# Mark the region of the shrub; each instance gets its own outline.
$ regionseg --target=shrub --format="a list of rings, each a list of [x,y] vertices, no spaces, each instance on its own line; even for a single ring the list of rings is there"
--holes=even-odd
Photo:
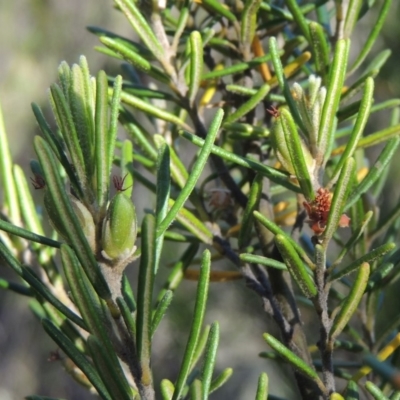
[[[155,399],[199,399],[204,399],[230,380],[231,368],[214,373],[220,331],[218,321],[203,327],[210,281],[240,280],[257,295],[275,327],[266,326],[260,356],[280,360],[290,366],[300,399],[354,399],[366,393],[376,399],[400,399],[398,372],[392,365],[383,363],[400,345],[399,315],[380,329],[376,328],[377,313],[381,310],[380,297],[398,278],[399,253],[396,248],[399,206],[378,215],[379,194],[388,181],[387,168],[399,145],[399,99],[374,104],[374,78],[390,54],[385,50],[366,62],[392,2],[385,0],[363,48],[352,63],[348,62],[351,38],[355,25],[369,10],[372,2],[313,1],[301,6],[295,0],[286,0],[284,7],[258,0],[220,3],[214,0],[169,3],[114,0],[117,9],[132,25],[136,41],[96,27],[88,28],[102,42],[98,50],[123,62],[123,76],[109,77],[103,70],[91,77],[85,56],[72,66],[62,62],[58,70],[58,82],[50,86],[50,104],[57,128],[52,128],[37,105],[32,108],[42,134],[33,140],[37,159],[31,162],[33,188],[43,192],[44,213],[38,212],[22,169],[11,160],[5,134],[0,136],[4,198],[0,252],[2,260],[12,268],[21,282],[1,281],[2,287],[32,298],[31,307],[47,333],[62,351],[61,362],[75,380],[103,399]],[[186,340],[184,355],[172,354],[178,372],[173,382],[166,378],[166,371],[155,371],[151,362],[153,337],[184,278],[198,280],[193,312],[185,322],[190,330],[176,333],[180,342]],[[370,114],[386,109],[393,113],[386,128],[363,136]],[[131,195],[154,197],[155,209],[147,209],[139,222]],[[255,399],[266,399],[273,388],[266,373],[261,371]],[[168,272],[163,250],[170,245],[185,249]],[[376,161],[369,166],[365,150],[384,142]],[[137,259],[138,278],[128,280],[126,267]],[[220,258],[225,259],[230,270],[214,270]],[[234,308],[222,310],[234,317]],[[164,286],[159,283],[169,271]],[[152,374],[163,377],[159,383]],[[27,399],[45,399],[37,395]]]

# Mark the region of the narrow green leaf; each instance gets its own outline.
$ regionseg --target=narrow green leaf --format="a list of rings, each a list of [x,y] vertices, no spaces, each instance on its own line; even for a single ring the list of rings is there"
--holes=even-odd
[[[116,302],[119,308],[127,329],[131,338],[135,339],[136,335],[136,326],[134,317],[124,298],[120,297],[116,298]]]
[[[362,0],[350,0],[347,6],[347,10],[344,27],[343,32],[343,37],[346,38],[350,38],[357,21],[359,17],[360,10],[363,2]]]
[[[303,194],[307,200],[312,200],[315,196],[306,159],[305,158],[307,149],[302,145],[300,136],[290,112],[286,109],[282,109],[280,113],[281,114],[279,118],[282,125],[286,143],[289,151],[291,162],[300,185]],[[311,169],[311,163],[315,162],[311,158],[311,154],[308,159]]]
[[[219,341],[219,326],[218,322],[214,322],[211,326],[208,336],[205,352],[203,367],[201,377],[202,386],[202,390],[203,400],[207,400],[209,396],[212,377],[213,372],[216,359],[216,355]]]
[[[302,373],[310,378],[316,383],[323,393],[326,393],[326,389],[324,385],[318,375],[316,371],[308,365],[300,358],[280,342],[271,335],[267,333],[263,333],[263,337],[271,348],[277,352],[281,357],[298,370]]]
[[[49,335],[57,344],[73,361],[83,372],[96,389],[100,397],[105,400],[113,400],[99,376],[96,370],[88,360],[75,346],[71,340],[48,319],[43,319],[42,323],[45,330]]]
[[[171,164],[170,166],[172,179],[175,181],[180,188],[184,187],[187,181],[189,175],[185,166],[174,149],[173,147],[169,146],[170,158]],[[166,140],[163,135],[156,134],[152,137],[158,149],[164,144],[167,144]]]
[[[178,117],[173,114],[166,111],[139,98],[124,91],[122,91],[121,96],[121,101],[150,115],[165,121],[170,122],[190,131],[191,129],[185,122]]]
[[[128,43],[117,40],[107,37],[100,37],[100,41],[108,48],[117,54],[121,55],[123,58],[136,68],[145,72],[150,76],[155,79],[161,82],[165,83],[169,83],[170,79],[164,72],[152,65],[148,58],[143,58],[144,54],[139,54],[137,49],[132,48]]]
[[[35,150],[38,155],[44,173],[46,184],[46,189],[54,204],[57,205],[57,210],[60,220],[63,225],[69,241],[72,246],[88,277],[100,297],[106,299],[110,299],[110,292],[106,282],[100,272],[100,270],[84,234],[79,221],[74,212],[65,190],[64,186],[58,171],[58,166],[50,148],[42,138],[37,136],[35,139]]]
[[[248,199],[243,215],[240,229],[239,233],[238,242],[239,249],[243,249],[249,245],[252,237],[251,236],[253,228],[254,217],[253,213],[258,205],[261,197],[263,177],[259,172],[254,179],[250,189],[250,193]]]
[[[163,379],[161,382],[160,387],[161,385],[161,393],[163,400],[171,400],[175,389],[173,383],[167,379]]]
[[[184,390],[193,359],[196,348],[199,338],[203,322],[208,294],[210,267],[210,260],[211,258],[209,250],[205,250],[203,254],[199,282],[197,287],[196,298],[193,320],[183,359],[177,381],[175,387],[173,398],[173,400],[177,400],[181,398],[183,390]]]
[[[365,387],[368,392],[372,395],[373,399],[378,400],[388,400],[390,399],[386,396],[384,394],[379,387],[372,382],[371,381],[367,381],[365,384]]]
[[[257,15],[259,8],[261,4],[261,0],[246,0],[243,11],[241,16],[240,33],[240,40],[242,45],[245,49],[246,58],[250,58],[250,48],[254,38],[257,27]]]
[[[347,386],[345,393],[346,395],[345,399],[348,400],[359,400],[359,392],[357,383],[355,381],[349,380]]]
[[[39,106],[32,102],[32,109],[40,129],[44,137],[54,153],[64,168],[70,180],[72,186],[78,195],[79,199],[83,197],[82,189],[78,181],[75,173],[71,166],[71,165],[58,138],[51,130]]]
[[[268,376],[266,373],[262,373],[259,378],[258,383],[256,396],[256,400],[267,400],[268,398],[268,380],[269,382]]]
[[[38,278],[34,272],[28,267],[22,266],[22,273],[21,277],[26,281],[37,294],[41,296],[46,300],[72,322],[74,323],[84,330],[88,330],[86,322],[76,314],[71,309],[66,306],[54,295],[50,291]]]
[[[85,274],[76,256],[70,247],[66,245],[62,245],[61,250],[61,257],[64,273],[71,291],[74,302],[88,327],[90,333],[95,334],[99,340],[103,343],[103,346],[107,347],[110,353],[114,353],[109,339],[108,332],[111,327],[99,298]]]
[[[168,290],[174,292],[182,281],[183,279],[185,270],[187,269],[193,260],[198,251],[199,247],[199,243],[191,243],[187,248],[183,254],[177,262],[172,266],[171,271],[162,289],[159,293],[157,299],[157,303],[161,302]]]
[[[334,319],[332,327],[330,331],[329,335],[332,340],[335,340],[345,327],[351,318],[353,314],[356,310],[365,290],[370,272],[370,267],[368,263],[363,263],[359,268],[359,272],[350,292],[347,297],[339,312]]]
[[[142,40],[148,48],[158,60],[164,59],[164,54],[165,52],[163,46],[157,38],[138,7],[137,4],[129,0],[114,0],[114,1],[125,15],[128,20],[138,35]]]
[[[335,115],[337,111],[340,99],[342,89],[345,79],[349,49],[350,45],[347,39],[337,40],[336,44],[333,61],[330,68],[329,79],[329,85],[327,89],[327,93],[325,102],[322,111],[319,129],[318,140],[318,149],[319,155],[318,164],[323,165],[328,145],[331,141],[331,137],[334,133],[333,131]]]
[[[220,375],[214,379],[211,383],[210,389],[210,393],[212,393],[217,390],[225,384],[233,374],[233,369],[231,368],[226,368],[226,369],[222,371]]]
[[[325,31],[321,24],[313,21],[309,23],[309,35],[313,52],[315,62],[315,66],[317,74],[321,76],[324,84],[327,82],[326,77],[329,66],[329,46],[325,35]]]
[[[192,31],[189,37],[190,45],[190,68],[189,91],[189,102],[192,107],[194,102],[201,82],[203,67],[203,47],[202,40],[200,32],[196,31]]]
[[[37,234],[22,228],[16,226],[12,224],[0,219],[0,230],[10,233],[10,234],[18,236],[33,242],[56,248],[59,248],[61,245],[61,243],[57,241],[51,239]]]
[[[225,150],[220,147],[213,145],[211,148],[211,153],[217,155],[225,160],[261,173],[272,181],[284,187],[297,193],[300,192],[300,188],[296,185],[290,182],[290,178],[288,174],[283,172],[282,171],[265,165],[249,158],[239,156],[231,152]],[[203,139],[184,131],[179,131],[179,134],[197,146],[203,147],[205,142]]]
[[[322,235],[322,245],[326,248],[333,235],[336,231],[340,221],[352,183],[354,178],[355,162],[353,158],[348,158],[344,163],[340,173],[340,175],[333,194],[330,210],[326,227]]]
[[[393,0],[384,0],[382,7],[377,14],[378,18],[375,24],[372,24],[373,27],[362,49],[357,58],[354,62],[350,70],[350,73],[354,72],[361,64],[365,60],[377,38],[378,35],[384,23],[391,4]]]
[[[173,298],[173,291],[168,289],[158,303],[154,312],[152,320],[151,332],[151,336],[153,336],[158,326],[165,314]]]
[[[271,54],[266,55],[254,58],[251,61],[234,64],[233,66],[227,67],[223,69],[214,70],[204,74],[201,79],[205,81],[209,80],[219,78],[230,75],[236,74],[258,66],[258,65],[262,64],[271,60]],[[278,52],[278,55],[283,53],[282,52]]]
[[[307,132],[307,129],[305,128],[301,118],[296,104],[291,93],[291,91],[285,76],[284,70],[281,62],[276,39],[274,36],[269,39],[269,47],[275,74],[279,84],[279,86],[285,98],[291,114],[302,132]]]
[[[309,43],[310,43],[310,35],[307,22],[296,0],[285,0],[285,3],[293,17],[293,19],[298,25],[302,33]]]
[[[331,182],[334,182],[336,177],[338,176],[347,158],[352,157],[356,149],[358,143],[362,135],[368,119],[370,112],[371,107],[373,100],[374,82],[372,78],[368,78],[365,85],[362,99],[355,124],[345,149],[338,163],[336,164],[334,172],[333,171]]]
[[[133,190],[134,180],[133,175],[131,171],[133,162],[133,144],[131,140],[126,139],[122,142],[120,165],[121,171],[121,175],[124,181],[124,192],[127,197],[131,198]],[[113,154],[110,154],[110,159],[111,163],[110,166],[111,168],[114,156]]]
[[[10,221],[17,224],[20,224],[20,212],[16,186],[13,176],[12,169],[13,171],[13,164],[8,142],[7,134],[5,130],[4,122],[1,107],[0,108],[0,173],[2,186],[2,190],[4,193],[3,207],[7,208],[2,212],[5,212]]]
[[[191,400],[199,400],[203,399],[202,386],[201,382],[199,379],[195,379],[191,385],[190,388],[190,396]]]
[[[351,194],[348,201],[345,209],[349,208],[359,199],[361,195],[368,191],[368,190],[376,181],[382,173],[389,163],[394,155],[400,143],[400,138],[397,137],[390,140],[386,145],[378,157],[374,164],[370,169],[368,173],[362,181]]]
[[[370,277],[367,285],[366,292],[371,292],[377,290],[378,290],[383,286],[385,282],[385,278],[393,271],[395,264],[392,262],[384,262],[384,263],[376,268],[372,273]]]
[[[154,281],[155,245],[155,218],[148,213],[143,220],[141,239],[142,243],[141,248],[141,257],[139,271],[137,298],[136,336],[137,350],[138,356],[142,370],[142,383],[146,386],[151,385],[152,377],[150,366],[151,350],[151,335],[152,313],[152,298]]]
[[[169,147],[164,141],[158,149],[157,168],[156,202],[156,208],[155,212],[156,220],[156,225],[159,226],[167,214],[168,210],[168,205],[170,193],[170,188],[171,184],[170,179],[170,158]],[[164,241],[164,235],[160,235],[156,240],[155,255],[155,273],[158,269]]]
[[[6,290],[8,290],[21,295],[29,297],[33,297],[34,294],[30,287],[20,284],[8,281],[8,280],[0,278],[0,288]]]
[[[399,135],[400,133],[400,124],[396,125],[390,127],[374,133],[360,139],[357,146],[357,149],[365,148],[373,146],[386,141]],[[332,151],[331,156],[334,156],[342,153],[345,149],[347,145],[344,145],[339,147]]]
[[[239,256],[242,261],[250,263],[254,263],[259,264],[278,269],[283,270],[287,270],[286,264],[283,263],[270,258],[265,257],[257,255],[255,255],[247,253],[243,253]]]
[[[396,248],[396,243],[385,243],[364,255],[359,258],[351,263],[340,271],[330,277],[330,281],[334,281],[339,279],[353,272],[358,269],[361,264],[366,263],[371,263],[377,259],[382,257]]]
[[[68,104],[64,94],[57,84],[53,84],[50,89],[50,94],[51,96],[50,100],[57,123],[58,126],[62,134],[71,159],[70,162],[74,165],[74,169],[77,176],[83,187],[85,187],[88,179],[85,168],[86,164],[84,155],[81,148],[78,134],[71,114],[71,110]]]
[[[125,377],[121,368],[116,369],[114,363],[109,363],[108,354],[105,350],[101,342],[94,336],[90,335],[86,342],[87,345],[97,371],[99,374],[112,398],[124,400],[132,400],[132,391]]]
[[[264,84],[258,89],[256,93],[240,106],[236,111],[229,115],[225,118],[224,123],[230,124],[236,121],[248,113],[255,108],[258,104],[262,102],[270,90],[270,86],[268,84]]]
[[[205,166],[211,151],[211,148],[219,131],[223,116],[223,110],[219,109],[215,115],[210,127],[204,144],[193,167],[186,184],[178,196],[173,205],[164,219],[158,226],[157,233],[157,237],[161,235],[169,226],[173,221],[180,210],[184,205],[190,194],[194,188]]]
[[[110,106],[110,115],[108,128],[107,135],[107,149],[108,153],[107,158],[107,168],[108,176],[110,176],[114,158],[115,144],[117,136],[118,126],[118,120],[120,105],[120,101],[122,86],[122,78],[119,74],[114,81],[113,89]],[[128,187],[132,183],[128,181],[126,183]],[[125,176],[125,174],[122,175]]]
[[[291,244],[286,235],[277,234],[275,238],[275,242],[279,250],[291,275],[307,298],[314,298],[317,294],[317,288],[315,283],[308,273],[303,263],[295,249]]]
[[[255,211],[254,214],[255,218],[271,232],[276,235],[281,235],[285,237],[287,241],[289,241],[291,245],[297,252],[304,261],[312,268],[313,264],[306,253],[304,249],[295,241],[283,231],[280,227],[257,211]]]
[[[104,212],[108,200],[109,190],[109,184],[110,180],[109,175],[110,171],[108,163],[109,161],[109,150],[108,146],[111,146],[113,153],[113,143],[109,143],[108,136],[108,86],[107,77],[104,71],[99,71],[96,81],[96,98],[95,121],[95,145],[96,181],[96,195],[99,206]]]
[[[236,22],[236,18],[234,14],[230,12],[228,8],[224,7],[221,3],[215,0],[202,0],[202,5],[210,9],[218,15],[227,18],[231,23]]]
[[[344,257],[348,252],[349,250],[353,248],[353,247],[362,236],[370,221],[373,215],[373,211],[368,211],[364,216],[358,228],[354,230],[352,235],[345,245],[342,249],[338,257],[334,262],[330,268],[332,269],[337,265],[339,265],[342,261]]]

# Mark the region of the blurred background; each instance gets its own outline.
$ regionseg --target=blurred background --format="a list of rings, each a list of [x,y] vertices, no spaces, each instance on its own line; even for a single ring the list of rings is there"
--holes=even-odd
[[[129,37],[133,34],[124,17],[112,9],[112,0],[71,0],[67,1],[45,0],[19,0],[9,1],[1,0],[0,5],[0,102],[15,162],[21,164],[29,177],[28,161],[33,158],[32,139],[38,132],[30,106],[31,102],[37,102],[42,108],[47,108],[47,87],[56,80],[57,66],[64,60],[70,64],[77,62],[81,53],[87,57],[93,75],[100,69],[104,69],[111,74],[117,74],[118,62],[96,52],[93,47],[98,44],[97,39],[84,28],[88,25],[96,25]],[[254,398],[258,376],[263,370],[269,374],[271,392],[289,399],[297,399],[296,393],[291,385],[290,376],[280,364],[258,358],[258,353],[267,349],[261,334],[267,330],[274,333],[274,324],[267,317],[258,298],[240,281],[232,283],[212,284],[206,322],[219,321],[221,326],[221,338],[216,372],[221,372],[223,368],[232,367],[235,373],[226,388],[215,393],[213,399],[245,399]],[[56,346],[47,337],[29,309],[28,299],[0,290],[0,400],[19,400],[30,394],[37,394],[68,399],[89,399],[94,397],[80,387],[62,368],[60,363],[48,361],[51,352],[56,350]],[[179,289],[168,313],[157,332],[153,350],[153,361],[156,382],[162,378],[175,379],[182,355],[182,337],[185,341],[189,332],[187,324],[193,308],[193,296],[196,286],[196,282],[184,282]],[[375,46],[372,56],[384,48],[390,48],[393,54],[376,81],[375,100],[379,101],[400,96],[399,62],[400,48],[399,2],[393,2],[392,9],[382,34]],[[363,18],[352,37],[352,54],[356,54],[364,42],[375,20],[381,1],[377,1],[375,12]],[[395,165],[392,170],[395,186],[385,188],[385,206],[397,202],[400,185],[395,178],[399,166]],[[375,114],[367,129],[368,133],[383,128],[387,125],[389,113]],[[395,291],[385,299],[389,312],[398,308],[398,297]],[[165,255],[167,263],[171,263],[184,250],[177,246]],[[134,195],[139,203],[140,214],[149,201],[135,191]],[[13,280],[17,278],[4,266],[0,264],[0,276]],[[313,315],[303,314],[305,324],[310,323]],[[133,282],[135,278],[135,265],[129,271]],[[40,204],[40,194],[36,194]],[[373,150],[369,156],[374,157]]]

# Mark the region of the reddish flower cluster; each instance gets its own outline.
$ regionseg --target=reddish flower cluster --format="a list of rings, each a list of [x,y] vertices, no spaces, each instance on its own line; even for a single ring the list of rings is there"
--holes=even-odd
[[[319,188],[316,196],[314,200],[310,202],[304,202],[303,204],[305,208],[309,218],[308,223],[310,227],[316,235],[320,235],[324,232],[327,222],[331,206],[332,195],[328,189]],[[348,227],[349,225],[350,219],[347,215],[343,214],[340,219],[339,224],[340,227]]]

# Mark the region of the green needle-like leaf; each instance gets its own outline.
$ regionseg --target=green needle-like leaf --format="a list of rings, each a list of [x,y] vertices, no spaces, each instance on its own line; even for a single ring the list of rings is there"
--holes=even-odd
[[[242,14],[240,30],[240,38],[242,46],[244,46],[245,50],[246,58],[250,57],[250,46],[253,41],[257,27],[257,15],[259,8],[261,4],[261,0],[246,0]]]
[[[366,263],[371,263],[377,259],[382,257],[386,254],[392,251],[396,248],[396,243],[386,243],[372,250],[351,263],[340,271],[330,277],[330,281],[337,280],[353,272],[358,269],[361,264]]]
[[[165,231],[173,221],[178,213],[184,205],[184,204],[193,190],[205,166],[211,151],[211,148],[219,131],[223,116],[223,112],[221,108],[217,112],[210,126],[206,139],[197,159],[189,176],[186,184],[176,199],[174,204],[162,222],[158,226],[157,233],[157,237],[163,234]]]
[[[210,267],[210,252],[206,249],[203,254],[203,255],[199,280],[196,296],[196,300],[193,319],[189,336],[180,370],[174,391],[173,400],[177,400],[181,398],[183,391],[185,387],[189,372],[191,368],[197,344],[199,339],[205,313],[206,302],[208,294]]]
[[[278,269],[283,270],[287,270],[287,266],[283,263],[275,260],[274,259],[252,254],[247,253],[243,253],[239,256],[241,260],[245,262],[259,264]]]
[[[208,336],[207,342],[205,350],[205,354],[203,368],[201,376],[203,400],[207,400],[209,396],[212,377],[213,372],[215,363],[217,350],[219,341],[219,326],[218,322],[214,322],[211,326]]]
[[[346,205],[345,210],[349,208],[373,185],[385,169],[394,155],[400,143],[400,138],[397,137],[390,140],[386,145],[378,157],[376,161],[360,184],[358,184],[354,191],[351,194]]]
[[[332,181],[335,181],[347,158],[352,157],[355,151],[360,138],[361,138],[363,132],[369,116],[371,107],[373,100],[374,82],[372,78],[368,78],[365,85],[362,99],[355,124],[349,140],[346,146],[345,150],[335,168],[333,175]]]
[[[337,228],[339,224],[346,202],[354,178],[355,162],[353,158],[348,158],[344,163],[343,167],[341,170],[339,178],[334,191],[326,227],[322,235],[322,245],[326,248]]]
[[[192,31],[189,38],[190,44],[190,68],[189,91],[189,102],[192,107],[196,96],[201,82],[203,67],[203,45],[201,35],[199,31]]]
[[[306,156],[305,152],[309,150],[302,145],[300,137],[293,119],[288,110],[283,109],[279,118],[282,125],[286,143],[289,151],[291,162],[303,193],[307,200],[312,200],[315,196],[310,176],[309,169],[305,156]],[[310,154],[308,158],[309,164],[313,162]]]
[[[326,393],[326,389],[324,385],[320,379],[316,371],[308,365],[300,358],[296,355],[280,342],[271,335],[267,333],[263,333],[263,337],[271,348],[277,352],[282,358],[292,365],[301,372],[310,378],[316,383],[323,393]]]
[[[158,60],[164,59],[164,49],[151,28],[147,22],[145,18],[138,8],[137,4],[129,0],[114,0],[114,1],[125,15],[137,34],[142,40],[148,48]]]
[[[0,230],[4,231],[9,233],[26,239],[30,241],[38,243],[55,248],[59,248],[61,245],[61,243],[57,241],[51,239],[37,234],[22,228],[16,226],[0,219]]]
[[[313,50],[313,54],[315,58],[315,65],[316,71],[322,78],[324,84],[326,84],[326,77],[327,71],[329,67],[329,49],[328,44],[323,27],[319,23],[315,22],[309,22],[309,28],[311,44]]]
[[[35,149],[40,161],[46,181],[46,189],[57,211],[59,217],[59,221],[62,225],[69,242],[73,248],[90,281],[101,298],[109,299],[111,295],[108,286],[100,272],[100,270],[84,234],[79,221],[66,194],[64,186],[58,171],[58,166],[51,149],[42,138],[37,136],[35,139]]]
[[[288,237],[278,234],[275,238],[275,242],[284,261],[291,275],[307,298],[314,298],[317,294],[317,288],[315,283],[308,273],[303,263],[298,254],[287,238]]]
[[[233,113],[227,116],[224,121],[224,125],[225,123],[229,124],[235,122],[255,108],[258,104],[262,102],[270,90],[270,86],[267,84],[263,84],[258,91],[245,102]]]
[[[167,379],[163,379],[161,382],[160,387],[161,385],[161,392],[163,400],[171,400],[175,389],[173,383]]]
[[[121,94],[121,101],[150,115],[165,121],[170,122],[190,131],[191,129],[185,122],[178,117],[173,114],[163,110],[140,98],[136,96],[126,93],[124,90]]]
[[[156,225],[159,226],[167,215],[168,209],[168,205],[170,194],[170,188],[171,184],[170,179],[170,160],[169,147],[166,143],[162,143],[159,149],[157,164],[157,180],[156,203]],[[163,243],[163,235],[160,235],[156,240],[155,267],[155,271],[157,271],[159,265]]]
[[[115,368],[114,364],[110,362],[107,351],[105,351],[104,347],[100,341],[94,336],[90,335],[87,340],[87,345],[97,371],[102,379],[108,391],[114,399],[128,400],[132,400],[132,391],[123,373],[121,368]]]
[[[17,191],[13,177],[13,164],[8,142],[7,134],[6,133],[1,108],[0,106],[0,173],[2,186],[2,190],[4,193],[3,207],[5,206],[7,211],[7,215],[11,222],[18,224],[20,221],[20,214],[19,203],[17,199]]]
[[[378,400],[388,400],[390,399],[386,396],[385,395],[379,387],[372,382],[371,381],[367,381],[365,384],[365,387],[368,392],[372,395],[373,399]]]
[[[225,150],[220,147],[213,145],[210,152],[226,160],[246,168],[252,169],[262,174],[274,182],[287,188],[288,189],[298,193],[301,190],[298,186],[291,183],[289,179],[289,175],[285,173],[280,170],[273,168],[251,159],[250,158],[242,157]],[[186,139],[190,141],[194,144],[200,147],[203,147],[205,142],[204,140],[196,136],[184,131],[178,132]]]
[[[43,319],[42,323],[45,330],[49,335],[57,344],[73,361],[83,372],[96,389],[98,393],[103,400],[113,400],[112,396],[108,392],[104,384],[100,378],[96,370],[88,360],[75,346],[71,340],[48,319]]]
[[[238,243],[239,249],[243,249],[250,244],[253,227],[254,218],[253,213],[258,205],[261,197],[262,189],[263,176],[258,173],[254,179],[252,185],[250,189],[250,193],[248,199],[244,212],[239,233]]]
[[[345,327],[351,318],[353,314],[357,308],[360,301],[364,293],[366,286],[368,282],[368,278],[370,273],[370,267],[368,263],[363,263],[360,267],[357,277],[352,287],[350,292],[336,317],[335,317],[330,333],[330,339],[335,340]]]
[[[104,71],[99,71],[96,81],[96,99],[95,122],[95,152],[96,174],[96,195],[98,204],[104,213],[108,199],[110,178],[109,177],[110,170],[108,165],[109,161],[109,145],[113,150],[113,143],[109,143],[108,136],[108,86],[107,77]]]
[[[152,215],[147,214],[144,219],[142,225],[142,231],[141,238],[142,242],[141,249],[141,257],[139,271],[137,300],[136,335],[137,351],[142,371],[142,383],[146,386],[151,386],[152,380],[152,376],[150,366],[151,350],[152,302],[155,268],[155,220]]]
[[[255,218],[271,232],[276,235],[280,235],[285,237],[286,239],[297,252],[304,261],[311,267],[313,267],[313,264],[307,255],[304,249],[295,241],[283,231],[280,227],[257,211],[255,211],[254,214]]]
[[[359,392],[357,383],[354,381],[350,380],[347,385],[346,392],[345,390],[346,396],[346,400],[359,400]]]
[[[235,15],[222,5],[219,1],[213,0],[202,0],[201,4],[210,9],[218,15],[219,15],[226,18],[231,22],[235,22],[237,20],[236,19]]]
[[[221,387],[229,380],[233,373],[233,372],[232,368],[226,368],[226,369],[222,371],[222,373],[218,376],[211,382],[210,393],[212,393],[217,390]]]
[[[167,290],[164,294],[164,296],[160,299],[154,312],[153,319],[152,317],[151,336],[153,336],[154,335],[156,330],[158,326],[165,314],[173,298],[173,291],[171,290]]]
[[[326,98],[322,111],[319,129],[318,140],[318,155],[319,159],[317,161],[319,165],[323,165],[326,151],[331,140],[331,136],[334,134],[333,130],[335,117],[340,101],[341,92],[345,79],[349,49],[350,45],[349,40],[343,39],[337,41],[334,56],[333,62],[330,68],[329,81]]]
[[[377,14],[378,18],[375,24],[372,24],[373,28],[356,60],[354,62],[350,70],[350,73],[354,72],[361,64],[365,60],[377,38],[378,35],[383,26],[388,12],[392,2],[392,0],[384,0],[382,7]]]
[[[267,400],[268,398],[268,376],[266,373],[262,373],[259,378],[258,383],[256,396],[256,400]]]
[[[293,18],[293,19],[298,25],[302,33],[309,43],[310,41],[310,35],[307,23],[305,18],[296,0],[285,0],[285,3],[289,10]]]

